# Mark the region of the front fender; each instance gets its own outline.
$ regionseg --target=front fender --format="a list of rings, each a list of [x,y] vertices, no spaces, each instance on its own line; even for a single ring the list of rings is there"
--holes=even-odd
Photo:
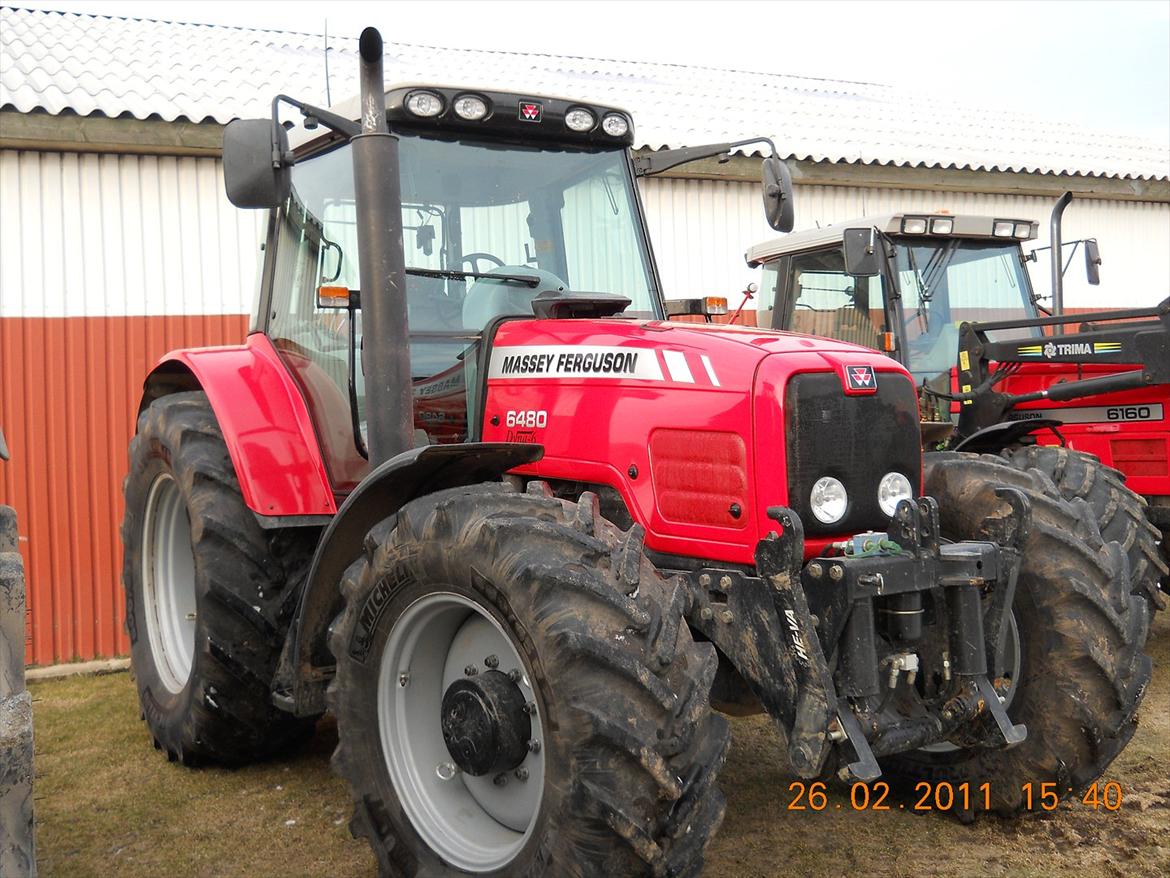
[[[327,627],[340,610],[340,583],[346,569],[360,556],[367,532],[413,499],[443,489],[498,480],[510,469],[537,461],[543,456],[543,445],[504,443],[468,443],[424,446],[400,454],[373,470],[346,499],[319,541],[285,647],[273,692],[279,705],[300,715],[313,715],[324,710],[323,688],[332,673],[334,662],[326,643]]]
[[[245,504],[263,520],[293,516],[323,516],[336,514],[337,506],[310,416],[301,392],[267,337],[259,333],[249,335],[244,345],[172,351],[165,356],[146,379],[140,412],[159,396],[177,389],[200,389],[206,392],[231,457]]]

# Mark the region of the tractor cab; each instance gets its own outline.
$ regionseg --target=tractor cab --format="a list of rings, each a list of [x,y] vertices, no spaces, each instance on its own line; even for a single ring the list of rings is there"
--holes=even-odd
[[[757,320],[761,326],[848,341],[888,353],[903,363],[920,383],[948,372],[954,366],[961,322],[1027,319],[1039,316],[1020,244],[1036,238],[1037,224],[1031,221],[965,215],[896,213],[846,222],[793,234],[752,247],[745,256],[751,266],[763,265]],[[1026,336],[1041,331],[1032,327],[1001,338]]]
[[[508,317],[533,316],[534,299],[602,300],[628,317],[662,318],[663,304],[641,217],[628,150],[633,128],[625,112],[597,106],[495,92],[399,87],[387,91],[387,113],[399,142],[402,227],[416,444],[460,443],[474,438],[467,414],[475,409],[483,338]],[[351,434],[329,444],[329,468],[338,487],[352,487],[366,470],[367,404],[364,371],[355,363],[363,348],[353,145],[332,131],[295,129],[291,138],[294,158],[287,198],[272,213],[276,251],[269,254],[253,328],[265,332],[300,384],[319,424],[332,424]]]

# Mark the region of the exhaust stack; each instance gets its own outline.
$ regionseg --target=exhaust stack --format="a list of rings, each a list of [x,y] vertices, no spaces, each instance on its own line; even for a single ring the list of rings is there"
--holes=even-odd
[[[406,295],[398,147],[398,139],[389,132],[386,117],[382,59],[384,43],[378,30],[368,26],[359,38],[361,133],[351,138],[354,178],[363,328],[362,368],[366,383],[369,463],[374,467],[413,447],[413,400]]]
[[[1051,266],[1051,277],[1053,314],[1058,316],[1063,314],[1063,267],[1062,244],[1062,218],[1064,210],[1073,199],[1073,193],[1065,192],[1058,200],[1052,211],[1050,222]]]

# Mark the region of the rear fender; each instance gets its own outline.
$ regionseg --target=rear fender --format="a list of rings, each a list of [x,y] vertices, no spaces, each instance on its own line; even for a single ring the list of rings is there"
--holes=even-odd
[[[160,396],[189,389],[206,392],[231,457],[244,501],[264,525],[321,524],[338,510],[312,422],[303,397],[266,335],[251,334],[244,345],[181,350],[168,353],[146,379],[139,414]]]
[[[346,499],[319,541],[305,586],[301,596],[274,685],[274,699],[280,707],[303,716],[319,713],[324,709],[324,685],[332,675],[334,663],[326,642],[327,628],[340,610],[340,584],[346,569],[362,554],[365,536],[375,525],[393,515],[412,499],[443,489],[499,480],[508,470],[540,460],[544,447],[533,444],[493,443],[468,443],[424,446],[400,454],[373,470]]]

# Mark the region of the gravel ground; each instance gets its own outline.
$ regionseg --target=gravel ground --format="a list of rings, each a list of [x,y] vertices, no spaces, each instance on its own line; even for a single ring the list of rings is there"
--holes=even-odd
[[[169,763],[151,747],[139,717],[133,685],[127,673],[32,683],[36,731],[38,847],[42,876],[162,876],[373,875],[374,863],[365,844],[348,837],[348,794],[327,763],[337,737],[329,719],[322,722],[312,746],[294,758],[238,770],[209,769],[194,771]],[[969,827],[939,812],[914,813],[914,799],[887,798],[890,811],[853,811],[846,789],[830,789],[824,810],[789,811],[794,794],[778,766],[781,753],[765,717],[733,720],[734,745],[721,781],[729,802],[726,820],[709,851],[706,877],[725,878],[755,876],[837,876],[858,871],[891,876],[1141,876],[1170,874],[1170,671],[1170,615],[1162,613],[1148,645],[1156,668],[1134,740],[1101,781],[1116,781],[1124,797],[1119,811],[1098,810],[1073,798],[1054,811],[1011,820],[984,815]]]

